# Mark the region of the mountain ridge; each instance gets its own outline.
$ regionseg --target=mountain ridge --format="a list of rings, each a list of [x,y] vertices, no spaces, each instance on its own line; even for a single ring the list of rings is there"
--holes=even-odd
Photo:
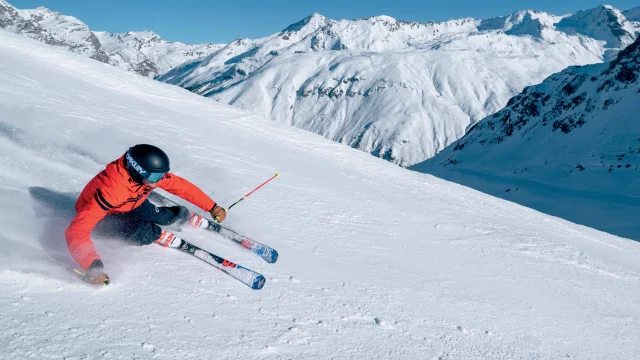
[[[218,50],[223,44],[213,44],[190,45],[177,42],[169,42],[151,31],[135,32],[113,35],[107,32],[92,31],[87,25],[77,18],[65,15],[42,6],[35,9],[17,9],[4,0],[0,0],[0,27],[18,34],[24,35],[53,46],[62,47],[72,52],[148,77],[155,77],[185,62],[194,60],[205,56]]]
[[[640,241],[640,229],[628,214],[636,213],[640,198],[640,124],[637,119],[639,108],[637,101],[640,91],[640,37],[608,63],[570,67],[547,78],[540,84],[528,87],[510,100],[506,107],[478,122],[466,135],[432,158],[410,167],[410,169],[435,175],[569,220]],[[571,200],[569,194],[577,194],[580,201]]]
[[[427,23],[405,22],[385,16],[335,21],[315,13],[279,32],[263,38],[237,40],[205,58],[161,75],[158,80],[181,86],[191,91],[316,133],[391,161],[402,166],[409,166],[433,156],[464,134],[466,129],[482,118],[498,110],[526,86],[538,83],[548,76],[569,66],[604,62],[615,54],[637,34],[629,32],[639,24],[624,20],[620,12],[609,7],[600,7],[591,12],[557,16],[532,10],[518,11],[504,17],[481,20],[469,18]],[[616,14],[617,23],[598,20],[602,12]],[[592,37],[576,32],[577,16],[586,24],[585,29]],[[566,32],[555,29],[559,23]],[[584,19],[593,19],[593,25]]]

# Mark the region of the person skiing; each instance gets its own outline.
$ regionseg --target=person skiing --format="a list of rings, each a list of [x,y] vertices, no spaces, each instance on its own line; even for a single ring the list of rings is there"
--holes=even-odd
[[[84,280],[92,284],[108,284],[110,280],[104,269],[104,264],[95,250],[89,234],[98,226],[102,225],[130,242],[139,245],[149,245],[155,242],[166,247],[179,247],[183,241],[172,233],[162,229],[159,225],[163,226],[183,223],[188,220],[191,214],[187,208],[182,206],[164,207],[156,207],[146,197],[157,187],[184,199],[210,213],[213,218],[222,223],[226,217],[226,211],[194,184],[170,172],[170,163],[167,154],[155,145],[139,144],[129,148],[119,159],[111,162],[85,186],[75,205],[76,213],[65,233],[66,241],[71,255],[85,272]]]

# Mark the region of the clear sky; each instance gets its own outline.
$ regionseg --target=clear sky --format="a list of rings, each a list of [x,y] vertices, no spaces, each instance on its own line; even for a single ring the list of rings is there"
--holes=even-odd
[[[254,38],[263,37],[277,32],[315,12],[334,20],[351,19],[381,15],[387,15],[401,20],[422,22],[447,20],[466,17],[483,18],[507,15],[516,10],[533,9],[559,15],[598,6],[603,0],[523,0],[517,1],[495,0],[446,0],[442,1],[404,0],[241,0],[234,1],[219,0],[5,0],[21,10],[41,6],[75,17],[88,24],[91,30],[117,32],[152,30],[168,40],[189,43],[227,43],[239,38]],[[623,11],[640,5],[640,0],[616,0],[607,3]]]

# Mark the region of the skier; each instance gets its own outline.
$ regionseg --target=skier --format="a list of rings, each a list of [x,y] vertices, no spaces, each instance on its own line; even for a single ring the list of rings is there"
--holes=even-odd
[[[107,274],[103,271],[104,265],[94,248],[90,238],[91,231],[98,225],[114,230],[126,240],[138,245],[148,245],[154,242],[166,247],[178,247],[183,242],[174,234],[162,229],[158,225],[180,224],[189,220],[190,211],[184,206],[156,207],[147,198],[150,192],[159,187],[190,202],[211,214],[213,218],[221,222],[226,218],[226,211],[196,186],[185,179],[169,172],[170,168],[169,157],[155,145],[139,144],[128,149],[123,156],[109,164],[85,186],[76,203],[76,215],[65,232],[67,244],[71,255],[85,271],[85,280],[92,284],[108,284],[110,280]]]

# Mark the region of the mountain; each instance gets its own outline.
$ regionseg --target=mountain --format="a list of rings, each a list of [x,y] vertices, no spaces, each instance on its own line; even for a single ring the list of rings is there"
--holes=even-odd
[[[640,6],[624,11],[623,14],[629,21],[636,21],[636,22],[640,21]]]
[[[431,157],[465,134],[466,130],[484,117],[497,111],[526,86],[538,83],[548,76],[569,66],[598,63],[609,60],[622,48],[635,39],[640,29],[635,8],[622,12],[606,4],[593,9],[560,16],[529,10],[519,11],[507,16],[483,20],[467,18],[436,23],[403,22],[385,15],[350,21],[334,21],[316,13],[268,37],[257,39],[240,39],[226,45],[218,44],[189,45],[165,40],[152,31],[115,34],[92,31],[80,20],[45,9],[19,10],[0,0],[0,27],[61,47],[138,74],[181,86],[192,91],[319,134],[403,166],[409,166]]]
[[[621,11],[609,5],[602,5],[594,9],[578,12],[561,20],[556,26],[557,29],[569,34],[580,34],[600,40],[606,41],[608,47],[615,48],[625,47],[634,41],[640,31],[640,23],[628,21]]]
[[[27,36],[50,45],[61,47],[102,62],[108,62],[109,58],[95,35],[86,24],[71,16],[66,16],[42,7],[31,10],[19,10],[4,1],[0,0],[0,27],[13,32]]]
[[[4,0],[0,0],[0,27],[18,34],[25,35],[42,42],[68,50],[117,67],[148,77],[153,77],[185,62],[197,59],[208,55],[218,50],[222,45],[203,44],[199,45],[189,45],[177,42],[172,43],[151,32],[130,32],[126,34],[117,34],[113,35],[105,32],[94,32],[83,22],[71,16],[66,16],[43,7],[31,10],[19,10],[9,4]]]
[[[570,220],[640,240],[640,228],[637,224],[637,215],[640,205],[640,122],[638,118],[640,91],[640,38],[619,53],[616,59],[609,63],[569,68],[548,78],[539,85],[525,88],[522,93],[511,99],[505,108],[482,120],[461,139],[433,158],[410,168],[417,171],[428,172],[509,199]]]
[[[4,205],[0,209],[0,359],[342,359],[346,360],[427,359],[595,359],[636,360],[640,346],[640,244],[555,218],[429,175],[412,172],[311,133],[268,120],[163,83],[128,73],[6,31],[0,31],[0,196]],[[245,249],[214,234],[184,227],[179,235],[223,257],[263,273],[267,280],[264,289],[255,292],[193,256],[155,245],[135,246],[94,231],[91,237],[113,283],[99,289],[81,282],[71,268],[64,232],[75,213],[74,202],[87,181],[136,142],[157,144],[170,155],[172,171],[199,186],[222,205],[229,205],[277,171],[282,175],[230,210],[224,224],[280,250],[278,262],[269,265]]]
[[[130,32],[123,34],[112,34],[105,32],[96,33],[101,41],[110,57],[119,57],[124,59],[134,57],[141,57],[137,61],[125,62],[131,64],[139,64],[144,67],[143,63],[145,62],[154,68],[148,67],[154,77],[155,76],[164,73],[181,64],[207,56],[215,52],[224,46],[223,44],[211,44],[191,45],[178,42],[170,42],[162,38],[152,31],[145,31],[141,32]]]
[[[161,81],[181,86],[194,92],[324,136],[403,166],[409,166],[431,157],[465,134],[467,128],[505,106],[508,100],[527,86],[539,83],[550,75],[569,66],[600,63],[610,58],[636,36],[637,23],[626,20],[620,12],[607,5],[589,11],[559,16],[530,10],[520,11],[505,17],[481,20],[467,18],[436,23],[404,22],[385,16],[349,21],[336,21],[314,14],[276,34],[260,39],[239,39],[206,58],[183,65],[159,77]]]
[[[155,77],[159,72],[159,66],[136,48],[130,46],[118,35],[112,35],[106,32],[94,32],[108,54],[110,59],[109,63],[124,70],[133,72],[146,77]]]

